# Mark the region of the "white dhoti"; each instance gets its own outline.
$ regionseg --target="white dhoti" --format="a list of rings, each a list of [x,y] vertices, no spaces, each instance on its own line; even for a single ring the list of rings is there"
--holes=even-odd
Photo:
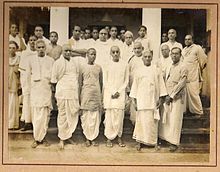
[[[19,100],[17,94],[18,93],[13,93],[9,92],[9,127],[8,125],[9,129],[16,128],[20,127],[19,126]]]
[[[23,95],[23,99],[22,103],[23,101],[22,112],[21,121],[25,121],[25,123],[30,123],[32,122],[31,118],[31,114],[30,99],[30,94],[25,94],[27,95]]]
[[[134,103],[131,101],[130,104],[130,119],[133,125],[134,123],[135,125],[137,111],[136,111]]]
[[[138,142],[147,145],[155,145],[157,144],[158,132],[158,120],[154,119],[154,111],[152,110],[139,110],[138,112],[137,110],[136,121],[135,126],[133,134],[133,139],[134,139]]]
[[[59,111],[57,120],[58,130],[58,137],[62,140],[66,140],[72,137],[72,135],[75,130],[77,126],[79,115],[79,106],[77,101],[76,100],[68,99],[57,99],[58,111]]]
[[[35,141],[37,141],[41,142],[44,138],[46,135],[48,127],[48,125],[50,117],[50,108],[48,107],[32,107],[31,110],[32,118],[33,130],[33,134]]]
[[[101,118],[100,112],[98,111],[93,111],[83,110],[83,112],[81,116],[81,124],[83,131],[84,136],[85,134],[86,139],[91,140],[91,141],[95,139],[97,138],[95,137],[97,137],[99,133],[99,129]]]
[[[186,108],[188,108],[191,113],[198,114],[203,114],[203,110],[201,100],[199,96],[200,89],[199,82],[197,81],[193,82],[190,82],[186,84]]]
[[[178,99],[170,104],[170,113],[168,113],[166,114],[166,118],[165,123],[160,122],[159,133],[159,137],[164,140],[168,141],[170,143],[175,145],[179,145],[180,143],[181,132],[182,126],[183,116],[184,106],[181,101],[181,99]]]
[[[107,109],[105,113],[105,118],[104,123],[105,127],[104,134],[109,140],[112,140],[116,138],[117,136],[120,137],[122,136],[123,128],[124,112],[124,110],[120,109]]]

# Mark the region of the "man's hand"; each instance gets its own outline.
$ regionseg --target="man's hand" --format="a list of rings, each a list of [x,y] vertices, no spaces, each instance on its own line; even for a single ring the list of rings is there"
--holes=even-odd
[[[111,96],[113,100],[114,99],[117,99],[120,95],[120,93],[116,92],[115,94]]]
[[[173,100],[169,95],[167,97],[166,95],[165,102],[168,106],[169,104],[170,106],[170,104]]]
[[[156,103],[156,108],[158,109],[163,103],[163,99],[160,97],[158,101]]]

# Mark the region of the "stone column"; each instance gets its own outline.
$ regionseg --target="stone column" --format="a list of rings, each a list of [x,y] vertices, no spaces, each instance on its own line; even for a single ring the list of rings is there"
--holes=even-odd
[[[146,26],[147,28],[147,35],[151,41],[153,49],[153,50],[154,56],[153,54],[154,59],[153,60],[154,62],[158,60],[159,56],[159,50],[161,39],[161,8],[143,8],[142,13],[142,24]]]
[[[62,44],[67,43],[69,30],[69,7],[51,7],[50,14],[50,31],[55,31],[57,32],[59,37],[58,42],[58,44],[62,46]]]

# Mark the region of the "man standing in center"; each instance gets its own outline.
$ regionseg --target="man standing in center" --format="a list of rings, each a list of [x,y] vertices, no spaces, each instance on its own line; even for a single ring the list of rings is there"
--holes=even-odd
[[[138,152],[141,148],[141,143],[149,146],[156,146],[158,137],[158,120],[160,120],[159,109],[158,109],[162,103],[163,97],[167,95],[165,86],[163,78],[157,67],[151,64],[153,56],[153,51],[145,51],[142,58],[144,65],[142,66],[136,71],[131,89],[130,96],[137,110],[135,126],[133,134],[133,139],[135,139],[138,144],[137,147]]]
[[[79,114],[79,98],[78,89],[79,85],[78,84],[79,71],[74,61],[71,57],[72,48],[69,44],[65,44],[62,48],[62,56],[54,63],[52,73],[52,77],[51,82],[54,88],[56,84],[56,91],[55,96],[57,100],[58,110],[59,111],[58,116],[57,122],[58,128],[58,136],[60,139],[60,149],[64,149],[64,141],[67,140],[72,144],[74,143],[71,139],[72,135],[76,128],[78,122]]]
[[[111,147],[113,146],[112,141],[114,139],[118,136],[118,142],[119,146],[123,147],[125,146],[122,141],[121,136],[122,138],[123,126],[124,115],[125,101],[125,90],[128,83],[129,77],[129,70],[127,65],[124,61],[120,59],[120,51],[119,47],[115,46],[111,46],[110,52],[112,60],[110,61],[108,66],[106,66],[106,70],[104,72],[104,84],[103,82],[104,90],[103,100],[104,102],[104,109],[106,110],[105,114],[105,118],[104,122],[105,126],[104,134],[107,138],[107,142],[106,146]]]

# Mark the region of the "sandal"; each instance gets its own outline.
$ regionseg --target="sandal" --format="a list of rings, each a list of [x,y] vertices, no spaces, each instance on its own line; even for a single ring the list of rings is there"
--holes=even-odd
[[[97,142],[93,141],[91,142],[93,146],[98,146],[99,144]]]
[[[127,146],[123,143],[121,138],[118,138],[118,144],[120,147],[124,147]]]
[[[88,147],[91,146],[90,140],[86,140],[85,144],[87,148]]]
[[[31,146],[32,148],[36,148],[40,143],[38,141],[34,141]]]
[[[139,151],[141,150],[141,144],[139,142],[136,146],[136,150]]]

